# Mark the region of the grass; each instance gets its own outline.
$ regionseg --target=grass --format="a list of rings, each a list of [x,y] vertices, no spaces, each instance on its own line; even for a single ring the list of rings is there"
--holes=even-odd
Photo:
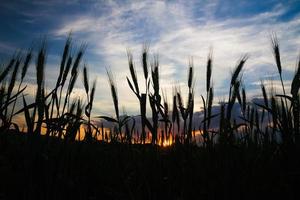
[[[72,42],[71,35],[67,38],[63,52],[57,81],[54,87],[46,93],[44,72],[47,58],[46,42],[44,40],[36,56],[29,50],[24,56],[20,53],[13,56],[0,72],[0,171],[2,179],[0,186],[0,194],[6,199],[16,198],[21,199],[60,199],[65,198],[88,199],[172,199],[190,199],[194,198],[213,199],[251,199],[260,197],[294,199],[299,198],[296,185],[300,182],[299,100],[300,78],[300,60],[291,85],[290,95],[284,88],[279,43],[275,34],[272,40],[274,58],[282,85],[282,93],[268,92],[262,82],[261,87],[263,102],[251,102],[247,100],[247,95],[242,78],[243,67],[247,64],[247,55],[243,56],[237,64],[229,84],[228,100],[220,103],[218,113],[213,112],[214,88],[212,79],[213,69],[213,53],[209,53],[207,61],[206,80],[206,95],[201,95],[204,117],[197,128],[194,123],[194,70],[192,58],[189,63],[187,84],[188,88],[188,98],[184,104],[180,87],[175,86],[173,90],[172,107],[160,87],[159,60],[157,55],[152,58],[148,55],[149,47],[145,45],[142,52],[141,61],[145,90],[141,92],[132,53],[128,51],[128,63],[130,75],[127,79],[128,85],[139,101],[140,109],[141,127],[137,126],[135,116],[120,115],[117,86],[111,71],[107,69],[108,81],[111,89],[112,103],[115,109],[115,117],[92,115],[94,97],[96,92],[96,79],[91,86],[87,65],[81,62],[86,48],[83,44],[76,53],[72,53]],[[29,104],[26,96],[27,86],[23,81],[29,66],[35,58],[37,88],[34,101]],[[83,87],[86,95],[77,99],[70,98],[82,66]],[[19,124],[14,123],[14,118],[18,115],[24,115],[27,130],[20,130]],[[232,113],[236,107],[240,108],[241,112],[237,119]],[[113,125],[110,130],[103,126],[104,119]],[[219,128],[211,128],[212,120],[218,120]],[[147,117],[146,106],[151,108],[151,119]],[[201,133],[199,142],[195,134],[196,130]],[[102,120],[100,125],[92,122],[97,119]],[[20,109],[15,110],[15,105],[22,105]],[[167,144],[173,144],[167,147],[161,147]],[[21,81],[17,84],[18,76]]]

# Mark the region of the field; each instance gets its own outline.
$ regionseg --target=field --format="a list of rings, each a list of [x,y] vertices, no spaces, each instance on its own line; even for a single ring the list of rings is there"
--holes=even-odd
[[[237,199],[274,198],[295,199],[299,198],[298,186],[300,182],[300,131],[299,91],[300,85],[300,61],[297,62],[297,69],[291,84],[291,91],[286,91],[283,83],[280,51],[277,38],[274,34],[271,39],[274,57],[282,87],[281,92],[267,91],[263,83],[261,85],[261,102],[248,100],[241,73],[248,58],[246,54],[242,57],[233,71],[228,90],[228,100],[219,103],[219,112],[213,112],[214,102],[214,89],[211,79],[213,71],[213,57],[210,53],[207,60],[206,81],[206,94],[201,96],[203,104],[203,117],[198,128],[193,124],[194,110],[194,69],[192,61],[188,68],[188,98],[185,105],[179,88],[174,86],[172,106],[168,104],[160,89],[159,61],[156,56],[150,61],[147,46],[143,48],[142,57],[143,78],[146,90],[141,92],[135,67],[132,60],[132,54],[128,51],[128,63],[130,75],[127,79],[128,86],[136,96],[140,106],[139,124],[134,116],[121,115],[116,85],[111,70],[107,70],[115,113],[115,117],[92,115],[93,106],[96,89],[96,80],[90,85],[87,66],[83,66],[82,75],[79,73],[85,46],[82,46],[74,56],[70,54],[71,36],[67,39],[61,58],[60,69],[55,87],[46,93],[44,72],[45,66],[46,49],[44,41],[35,57],[31,50],[24,55],[18,54],[12,57],[10,61],[4,64],[0,73],[0,118],[0,199],[131,199]],[[36,64],[36,91],[33,103],[28,101],[26,94],[27,86],[23,81],[28,68],[34,59]],[[83,76],[86,99],[72,99],[71,94],[79,76]],[[18,115],[24,116],[26,128],[22,129],[13,119]],[[237,106],[240,112],[238,118],[233,113]],[[213,120],[218,122],[218,128],[212,127]],[[151,112],[146,114],[146,106],[151,107]],[[97,118],[101,123],[93,123]]]

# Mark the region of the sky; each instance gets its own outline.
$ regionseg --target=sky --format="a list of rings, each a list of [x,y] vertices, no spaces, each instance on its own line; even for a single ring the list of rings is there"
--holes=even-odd
[[[213,53],[213,73],[212,77],[215,91],[216,103],[227,98],[231,74],[239,59],[246,53],[249,57],[243,71],[243,78],[248,96],[254,97],[260,94],[260,83],[263,79],[267,85],[272,79],[275,86],[279,84],[277,70],[272,53],[270,35],[276,33],[279,40],[282,58],[283,76],[287,91],[295,70],[296,64],[300,51],[300,0],[294,0],[253,0],[245,1],[241,0],[157,1],[107,1],[88,0],[84,1],[74,0],[49,0],[45,1],[31,0],[0,0],[0,63],[6,63],[10,57],[18,50],[24,50],[33,47],[36,51],[42,38],[46,38],[47,44],[46,87],[51,89],[58,75],[59,66],[64,44],[69,33],[72,32],[73,52],[83,44],[87,45],[82,65],[86,64],[89,69],[90,82],[96,78],[97,84],[93,114],[100,115],[113,115],[113,106],[106,72],[106,68],[111,68],[117,84],[120,106],[129,114],[138,114],[139,110],[138,100],[130,90],[125,77],[130,75],[126,53],[128,49],[132,52],[140,84],[144,86],[141,62],[141,52],[144,44],[149,45],[150,61],[155,55],[159,55],[161,82],[161,86],[171,101],[172,88],[176,85],[181,87],[182,93],[186,94],[187,77],[189,60],[193,59],[195,70],[195,110],[201,110],[201,100],[200,95],[205,93],[206,60],[211,49]],[[29,94],[33,95],[35,88],[35,69],[33,61],[26,79]],[[83,95],[82,79],[80,75],[73,96]]]

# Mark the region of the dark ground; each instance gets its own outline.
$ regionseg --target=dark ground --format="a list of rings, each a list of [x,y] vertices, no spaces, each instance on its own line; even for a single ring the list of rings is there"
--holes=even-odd
[[[219,146],[212,149],[208,149],[192,146],[175,145],[171,147],[164,148],[146,145],[109,144],[97,142],[92,143],[78,142],[68,142],[54,138],[47,138],[43,136],[30,137],[26,134],[2,133],[0,135],[0,199],[132,199],[258,199],[265,198],[299,199],[300,171],[300,150],[296,147],[287,148],[272,146],[262,149],[255,147],[247,147]]]

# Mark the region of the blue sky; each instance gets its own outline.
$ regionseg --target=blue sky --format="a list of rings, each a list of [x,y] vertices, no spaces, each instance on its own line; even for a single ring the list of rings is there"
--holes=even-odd
[[[94,113],[99,114],[112,114],[113,108],[105,68],[110,67],[114,73],[117,83],[120,102],[120,106],[124,106],[127,112],[131,114],[138,113],[138,102],[127,85],[126,78],[129,74],[126,52],[127,47],[133,52],[136,67],[142,85],[142,72],[140,54],[144,43],[150,44],[150,54],[159,54],[161,69],[160,68],[162,89],[168,92],[169,100],[174,84],[180,85],[183,92],[187,81],[187,69],[190,57],[194,60],[196,83],[196,110],[200,110],[200,95],[205,93],[205,68],[207,56],[211,47],[213,51],[213,81],[216,93],[216,102],[226,98],[231,73],[239,58],[246,53],[250,54],[243,73],[244,82],[249,96],[254,96],[259,93],[259,81],[273,79],[273,85],[278,84],[270,43],[270,34],[275,32],[279,38],[281,50],[285,81],[287,88],[295,69],[296,61],[300,52],[300,0],[289,1],[261,0],[244,1],[240,0],[158,1],[104,1],[89,0],[85,1],[69,0],[50,0],[44,1],[30,0],[2,0],[0,6],[0,63],[5,62],[17,49],[26,49],[32,46],[36,48],[41,38],[46,36],[47,40],[48,54],[46,71],[47,87],[51,88],[52,84],[57,76],[60,57],[67,34],[72,30],[74,50],[84,43],[88,45],[85,54],[84,61],[89,67],[91,81],[97,77],[97,86]],[[34,92],[34,68],[32,65],[27,78],[27,84]],[[84,94],[81,85],[82,81],[79,77],[75,95]]]

